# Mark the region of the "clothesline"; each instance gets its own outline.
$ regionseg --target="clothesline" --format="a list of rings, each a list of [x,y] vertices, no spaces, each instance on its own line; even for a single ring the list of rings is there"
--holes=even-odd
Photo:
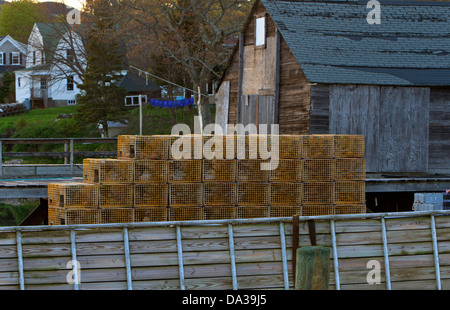
[[[190,106],[194,105],[194,98],[187,98],[189,99],[173,100],[164,100],[150,99],[150,103],[152,106],[164,108],[181,108],[186,106]]]

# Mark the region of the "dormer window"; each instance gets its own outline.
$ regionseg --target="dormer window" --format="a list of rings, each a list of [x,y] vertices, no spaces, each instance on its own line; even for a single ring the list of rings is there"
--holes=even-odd
[[[261,17],[257,17],[255,21],[255,46],[258,47],[264,47],[266,43],[266,18],[267,17],[263,16]]]
[[[11,53],[11,65],[20,65],[20,53],[18,52],[15,52]]]

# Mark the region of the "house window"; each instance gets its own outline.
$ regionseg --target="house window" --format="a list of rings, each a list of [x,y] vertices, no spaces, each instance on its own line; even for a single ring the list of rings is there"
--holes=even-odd
[[[76,105],[77,104],[76,100],[67,100],[67,105],[72,106],[72,105]]]
[[[75,85],[74,81],[74,77],[73,76],[69,76],[67,79],[67,91],[73,91],[74,89],[74,85]]]
[[[47,79],[45,78],[41,78],[40,81],[40,89],[42,90],[46,90],[47,88]]]
[[[11,53],[11,65],[20,65],[20,53],[18,52],[15,52]]]
[[[33,65],[36,65],[36,51],[33,51],[32,60]]]
[[[18,77],[17,82],[18,87],[20,88],[21,86],[21,79],[22,78]]]
[[[0,53],[0,65],[4,65],[6,64],[5,57],[5,53]]]
[[[265,46],[266,42],[266,17],[258,17],[260,18],[256,18],[255,25],[255,46]]]
[[[66,53],[66,58],[68,62],[74,62],[75,57],[73,49],[67,49],[66,51],[67,55]]]
[[[139,105],[139,97],[138,95],[136,96],[126,96],[125,99],[125,105],[128,106],[135,106]],[[147,102],[147,96],[143,95],[142,98],[142,103]]]

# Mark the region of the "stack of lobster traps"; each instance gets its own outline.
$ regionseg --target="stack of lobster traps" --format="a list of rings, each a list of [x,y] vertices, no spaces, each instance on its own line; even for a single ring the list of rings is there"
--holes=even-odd
[[[49,225],[59,225],[167,221],[202,220],[266,217],[288,217],[297,214],[301,216],[332,214],[346,214],[365,213],[365,176],[364,137],[351,135],[282,135],[276,136],[254,135],[228,135],[218,136],[196,135],[172,136],[167,135],[135,136],[118,137],[118,155],[116,159],[83,159],[83,182],[65,182],[49,184],[48,190],[49,206]]]

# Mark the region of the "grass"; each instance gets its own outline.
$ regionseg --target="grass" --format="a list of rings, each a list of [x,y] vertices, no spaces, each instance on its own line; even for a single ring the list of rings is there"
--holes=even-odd
[[[30,110],[23,114],[5,117],[0,118],[0,135],[6,134],[8,130],[12,130],[18,122],[22,122],[31,126],[34,124],[40,124],[49,122],[53,122],[61,113],[67,114],[76,113],[76,106],[72,106],[68,107],[61,107],[45,109]]]

